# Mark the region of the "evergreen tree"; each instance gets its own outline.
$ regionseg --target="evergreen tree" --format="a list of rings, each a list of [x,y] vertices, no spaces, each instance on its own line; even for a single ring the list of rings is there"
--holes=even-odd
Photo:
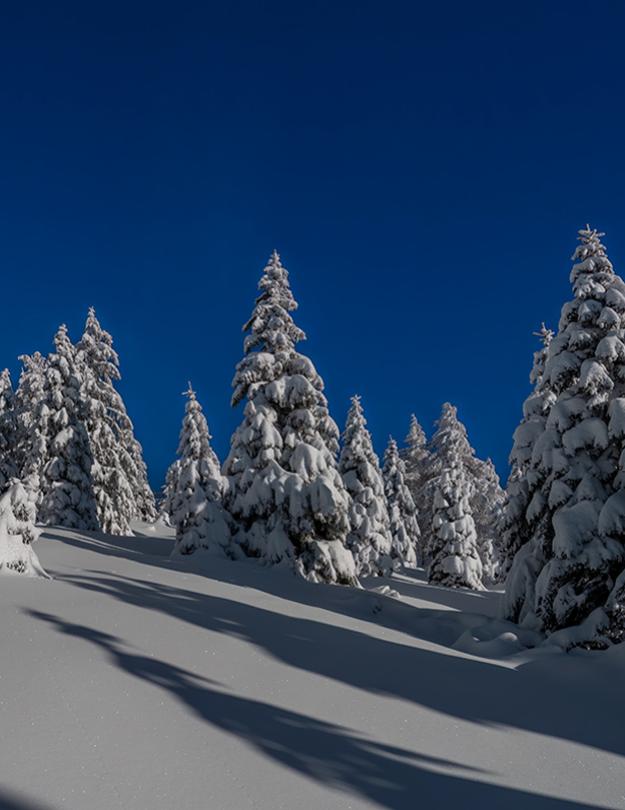
[[[171,520],[173,509],[173,500],[178,486],[178,482],[180,471],[180,461],[177,457],[169,467],[166,473],[165,484],[163,487],[159,508],[158,516],[160,520],[164,521],[166,525],[172,525]]]
[[[433,528],[436,538],[435,553],[428,571],[428,578],[431,583],[443,584],[449,587],[465,587],[477,590],[482,590],[482,566],[477,546],[477,537],[469,500],[470,486],[466,479],[461,457],[454,457],[452,452],[449,465],[445,467],[437,480],[434,501],[434,515]]]
[[[541,340],[541,346],[534,354],[533,366],[530,375],[530,381],[534,389],[523,405],[523,417],[514,434],[512,450],[509,459],[511,468],[500,526],[501,534],[499,545],[500,566],[499,579],[504,580],[508,574],[514,557],[519,550],[531,537],[531,529],[526,516],[527,508],[533,494],[542,482],[543,477],[540,469],[531,469],[531,460],[535,441],[543,432],[548,414],[555,398],[548,381],[543,375],[548,352],[554,333],[543,324],[540,331],[535,333]]]
[[[185,394],[188,398],[180,436],[176,474],[176,486],[171,497],[171,522],[176,530],[176,541],[175,552],[182,555],[191,554],[200,548],[224,554],[230,543],[230,531],[223,503],[225,481],[221,474],[219,461],[210,444],[210,435],[207,422],[190,383]]]
[[[431,511],[429,489],[428,485],[432,461],[425,432],[414,414],[412,414],[408,433],[405,439],[405,447],[400,451],[400,455],[405,464],[406,474],[406,481],[416,506],[421,535],[420,545],[423,550],[429,545],[429,538],[432,515]]]
[[[309,359],[296,351],[295,345],[306,337],[294,323],[291,314],[297,307],[290,288],[287,271],[274,251],[259,283],[260,293],[250,319],[245,327],[244,359],[238,365],[233,382],[233,406],[247,399],[242,423],[234,435],[224,471],[229,480],[226,504],[238,528],[237,539],[246,553],[269,562],[282,562],[293,565],[302,575],[314,581],[356,583],[355,562],[345,543],[349,528],[349,498],[337,468],[338,430],[329,415],[322,380]]]
[[[21,483],[16,479],[12,479],[0,498],[0,573],[48,578],[32,547],[32,543],[38,539],[41,531],[35,527],[35,507]]]
[[[491,459],[482,460],[474,456],[467,461],[468,470],[471,475],[471,487],[470,506],[476,529],[478,550],[482,565],[484,583],[493,584],[499,579],[500,560],[498,548],[498,532],[502,519],[502,513],[505,495],[500,485],[500,481]]]
[[[41,422],[46,432],[43,442],[47,454],[41,472],[42,499],[38,516],[41,523],[80,529],[99,529],[91,474],[93,463],[89,439],[83,420],[85,416],[81,391],[83,381],[75,349],[67,334],[67,329],[63,324],[55,336],[55,352],[49,355],[46,367],[45,397],[42,407],[45,411]]]
[[[392,541],[383,480],[378,458],[373,448],[370,434],[366,427],[366,421],[359,396],[353,396],[348,414],[339,462],[339,470],[351,499],[349,514],[351,528],[347,538],[347,545],[354,557],[358,574],[363,576],[386,575],[392,572]]]
[[[122,398],[113,385],[120,379],[118,356],[114,349],[111,335],[101,328],[94,309],[90,307],[83,335],[77,346],[77,359],[82,365],[83,386],[81,394],[84,400],[84,418],[93,458],[92,475],[98,522],[105,533],[116,535],[132,535],[130,523],[137,513],[135,495],[127,476],[128,462],[125,457],[126,449],[122,443],[123,431],[129,421]]]
[[[127,414],[125,414],[126,427],[122,431],[122,445],[125,449],[124,456],[124,466],[127,478],[131,487],[136,508],[135,517],[144,522],[151,523],[155,521],[157,517],[156,503],[154,493],[149,483],[147,466],[144,460],[142,446],[135,436],[133,424]]]
[[[535,441],[526,475],[532,494],[525,514],[532,536],[516,554],[506,585],[505,615],[551,633],[562,629],[564,639],[574,637],[565,629],[581,623],[595,610],[604,611],[625,561],[623,494],[619,489],[618,444],[625,436],[625,400],[620,395],[625,380],[623,331],[625,314],[625,285],[613,270],[597,231],[586,228],[580,232],[571,275],[574,299],[563,307],[558,331],[549,348],[544,374],[555,397],[542,431]]]
[[[392,556],[406,567],[416,567],[418,559],[420,532],[417,516],[417,511],[409,489],[405,480],[405,470],[404,463],[400,457],[396,441],[391,437],[385,451],[383,473],[385,492],[390,519],[392,543]]]
[[[18,471],[17,464],[17,429],[15,409],[15,398],[9,370],[5,368],[0,374],[0,492],[6,488],[10,479],[16,476]]]
[[[41,470],[46,458],[45,438],[47,434],[47,423],[48,409],[45,403],[46,395],[46,360],[38,351],[31,355],[23,355],[19,358],[23,365],[15,398],[15,412],[17,439],[17,464],[19,476],[31,501],[38,507],[41,500]]]

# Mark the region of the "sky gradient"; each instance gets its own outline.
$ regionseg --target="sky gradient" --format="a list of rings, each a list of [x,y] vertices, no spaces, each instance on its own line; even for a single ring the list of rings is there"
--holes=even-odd
[[[512,4],[493,3],[235,2],[226,3],[15,4],[3,10],[0,55],[0,265],[3,275],[0,361],[18,375],[20,352],[50,351],[55,330],[64,321],[77,341],[90,304],[113,336],[123,364],[121,388],[145,451],[153,486],[159,487],[176,448],[187,380],[192,380],[209,421],[216,448],[222,459],[241,414],[229,406],[231,377],[242,352],[241,328],[253,306],[259,276],[273,247],[281,253],[300,307],[295,319],[310,338],[302,347],[324,377],[332,414],[342,428],[351,395],[359,392],[379,453],[390,433],[403,439],[413,410],[429,432],[444,400],[455,402],[478,454],[492,457],[505,478],[512,433],[519,419],[540,321],[556,327],[561,304],[571,296],[568,275],[577,229],[588,222],[608,233],[604,241],[616,270],[625,272],[625,103],[625,4],[568,2]]]

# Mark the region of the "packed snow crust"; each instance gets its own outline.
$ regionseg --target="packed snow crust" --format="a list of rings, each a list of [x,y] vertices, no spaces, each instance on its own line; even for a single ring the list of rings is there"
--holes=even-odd
[[[287,568],[267,568],[250,559],[234,562],[209,555],[169,558],[174,540],[170,529],[135,525],[132,539],[49,528],[37,543],[39,558],[54,580],[7,577],[0,581],[3,656],[0,662],[0,807],[7,810],[196,810],[341,810],[437,808],[495,808],[541,810],[623,807],[625,760],[624,708],[625,648],[565,653],[533,632],[496,619],[501,593],[428,586],[422,569],[362,581],[362,589],[308,583]]]

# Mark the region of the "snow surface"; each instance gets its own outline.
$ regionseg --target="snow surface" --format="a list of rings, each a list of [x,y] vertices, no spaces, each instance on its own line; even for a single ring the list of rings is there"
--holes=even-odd
[[[283,569],[263,567],[251,560],[231,562],[207,554],[169,561],[173,539],[161,536],[170,529],[137,526],[133,539],[49,528],[37,545],[39,558],[54,580],[7,577],[0,581],[2,659],[0,663],[0,806],[4,810],[172,810],[340,810],[436,808],[496,808],[536,810],[625,806],[625,644],[605,652],[564,653],[551,645],[530,649],[538,637],[497,619],[501,593],[446,589],[425,583],[423,570],[363,581],[364,590],[309,583]]]

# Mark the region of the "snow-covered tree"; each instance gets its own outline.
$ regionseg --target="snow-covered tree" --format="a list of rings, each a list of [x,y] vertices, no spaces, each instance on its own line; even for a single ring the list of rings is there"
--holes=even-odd
[[[471,477],[470,483],[471,487],[470,506],[475,525],[478,545],[478,550],[482,564],[484,582],[492,584],[498,581],[500,564],[498,548],[498,533],[502,517],[502,511],[505,498],[495,467],[491,459],[482,460],[476,457],[468,459],[467,467]]]
[[[167,470],[164,484],[158,508],[158,519],[162,521],[167,525],[171,525],[171,517],[173,509],[173,499],[177,490],[180,468],[180,461],[177,457],[171,464]]]
[[[400,451],[400,456],[404,462],[406,471],[406,481],[414,501],[417,511],[421,533],[421,544],[423,548],[428,544],[427,539],[429,532],[426,516],[430,509],[430,524],[431,522],[431,513],[428,494],[428,482],[432,461],[428,446],[427,436],[414,414],[411,414],[409,429],[404,442],[404,446]]]
[[[15,410],[17,441],[17,457],[18,475],[33,503],[38,506],[41,500],[41,485],[40,476],[42,467],[46,460],[46,451],[45,440],[47,433],[47,417],[49,412],[44,400],[47,382],[46,373],[46,360],[38,351],[31,355],[23,355],[19,358],[22,363],[22,369],[15,397]]]
[[[386,575],[392,571],[392,540],[383,480],[378,458],[374,450],[359,396],[354,396],[348,413],[339,462],[339,470],[351,499],[349,514],[351,527],[347,539],[347,545],[354,557],[358,574],[363,576]]]
[[[541,485],[535,488],[526,511],[532,538],[517,551],[506,585],[506,617],[536,626],[550,633],[561,630],[566,640],[570,627],[584,622],[596,610],[603,611],[625,562],[625,496],[620,488],[619,447],[625,436],[624,359],[625,282],[615,274],[597,230],[581,229],[571,274],[574,298],[563,307],[558,331],[549,348],[544,374],[555,397],[541,434],[535,439],[526,477],[536,476]]]
[[[120,379],[118,356],[114,349],[111,335],[101,328],[94,309],[90,307],[83,335],[77,346],[77,360],[80,364],[83,381],[81,395],[84,400],[84,422],[88,433],[93,460],[92,475],[98,522],[105,533],[116,535],[132,535],[130,523],[137,513],[134,493],[127,476],[128,464],[124,464],[126,449],[122,443],[122,431],[127,421],[126,409],[120,395],[114,387],[114,382]]]
[[[430,582],[452,587],[463,587],[479,590],[483,589],[482,578],[482,565],[477,546],[477,536],[470,506],[470,486],[466,478],[461,458],[453,459],[437,479],[434,501],[434,513],[433,528],[436,538],[435,553],[428,571],[428,578]]]
[[[154,522],[158,515],[154,493],[149,483],[147,466],[144,459],[142,446],[135,436],[133,424],[127,414],[125,414],[126,427],[122,431],[122,443],[126,451],[124,455],[125,460],[124,465],[127,478],[131,487],[136,508],[135,518],[148,523]]]
[[[244,358],[238,365],[233,382],[233,406],[246,399],[243,422],[234,435],[224,469],[229,481],[226,503],[238,529],[237,540],[246,553],[269,562],[292,564],[299,573],[313,581],[356,583],[354,558],[345,544],[349,528],[349,497],[337,467],[338,429],[330,417],[321,379],[310,359],[296,351],[296,344],[306,336],[295,324],[291,314],[297,307],[290,288],[287,272],[274,250],[259,284],[260,293],[250,319],[245,326]]]
[[[473,449],[469,443],[465,426],[458,418],[456,408],[449,403],[444,403],[431,444],[431,464],[429,484],[432,494],[432,537],[428,575],[430,580],[457,587],[467,587],[478,589],[482,587],[482,566],[479,554],[476,529],[471,507],[471,499],[474,495],[476,458]]]
[[[81,392],[83,381],[76,351],[67,334],[67,329],[63,324],[55,336],[55,352],[49,355],[46,367],[45,398],[42,405],[46,412],[42,424],[46,433],[43,443],[46,453],[45,462],[41,471],[42,500],[39,509],[38,519],[42,523],[80,529],[98,529],[92,474],[93,459],[88,435],[83,421],[85,417]]]
[[[396,441],[390,437],[384,456],[383,476],[386,499],[389,514],[392,543],[392,555],[394,559],[407,567],[416,567],[419,556],[420,531],[415,504],[405,480],[405,470],[404,463],[400,457]]]
[[[9,370],[5,368],[0,374],[0,492],[6,488],[10,479],[16,476],[18,471],[17,456],[17,430],[15,408],[15,397]]]
[[[200,549],[223,554],[229,549],[231,533],[228,523],[228,517],[223,508],[223,496],[226,483],[221,473],[219,461],[210,443],[211,438],[206,419],[190,383],[185,394],[188,398],[180,436],[175,488],[171,496],[171,524],[176,528],[176,540],[175,553],[184,555],[191,554]]]
[[[531,460],[535,441],[543,432],[548,414],[555,398],[548,381],[543,375],[548,352],[554,333],[543,324],[539,332],[535,333],[541,340],[541,347],[535,352],[530,378],[533,389],[523,406],[523,417],[513,436],[513,447],[509,458],[510,464],[510,472],[500,526],[500,539],[497,545],[500,563],[499,580],[505,580],[517,552],[531,538],[531,528],[526,515],[528,505],[534,493],[542,483],[543,475],[539,468],[531,470]]]
[[[32,547],[32,543],[38,539],[41,531],[35,527],[35,507],[19,480],[12,478],[0,499],[0,574],[19,575],[48,578]]]

